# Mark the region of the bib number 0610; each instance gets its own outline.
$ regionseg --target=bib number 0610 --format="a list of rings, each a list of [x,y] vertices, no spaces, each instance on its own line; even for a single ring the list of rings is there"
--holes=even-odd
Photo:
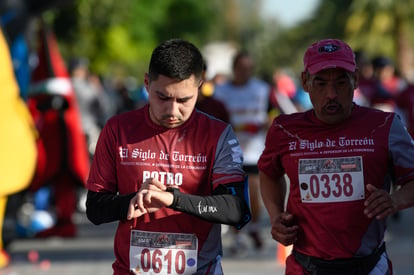
[[[176,253],[173,253],[172,250],[156,249],[152,251],[146,248],[144,248],[141,253],[140,261],[141,265],[142,271],[147,272],[151,270],[155,273],[172,274],[184,274],[185,270],[186,262],[186,258],[185,253],[181,250],[176,251]],[[168,270],[163,270],[164,267]],[[164,256],[163,251],[166,252]],[[174,267],[174,270],[171,269]]]

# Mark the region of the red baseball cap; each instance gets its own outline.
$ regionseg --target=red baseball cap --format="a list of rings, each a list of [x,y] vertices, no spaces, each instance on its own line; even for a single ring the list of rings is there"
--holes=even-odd
[[[355,72],[356,66],[355,60],[354,53],[350,46],[343,41],[336,39],[324,39],[312,44],[306,51],[304,57],[304,72],[308,71],[310,74],[314,74],[322,70],[330,68],[341,68],[351,72]]]

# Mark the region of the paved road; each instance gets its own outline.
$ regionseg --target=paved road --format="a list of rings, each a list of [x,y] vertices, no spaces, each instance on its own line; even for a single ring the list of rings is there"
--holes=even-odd
[[[43,240],[37,239],[19,239],[12,242],[9,247],[12,258],[12,265],[0,271],[0,275],[26,275],[49,274],[57,275],[112,274],[111,265],[114,259],[112,245],[115,224],[109,224],[98,226],[94,226],[87,221],[83,214],[78,213],[75,217],[79,227],[79,233],[78,237],[71,239],[52,238]],[[269,232],[269,222],[263,214],[262,228],[265,239],[265,246],[260,252],[250,248],[244,257],[229,257],[229,247],[231,239],[229,234],[225,234],[223,238],[224,255],[223,264],[226,275],[273,275],[284,274],[284,268],[276,262],[276,244],[271,238]],[[394,275],[414,275],[414,209],[402,211],[398,222],[390,220],[389,232],[387,236],[389,254],[394,262]],[[32,257],[37,255],[39,259],[29,260],[29,255]]]

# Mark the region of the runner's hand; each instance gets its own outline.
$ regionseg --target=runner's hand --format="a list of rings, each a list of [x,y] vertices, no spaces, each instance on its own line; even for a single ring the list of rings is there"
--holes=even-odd
[[[170,192],[166,192],[166,186],[157,180],[152,178],[145,181],[138,192],[131,200],[129,206],[127,217],[129,219],[137,218],[146,213],[151,213],[157,211],[162,208],[171,205],[173,200],[173,196]]]
[[[377,188],[371,184],[367,184],[367,189],[370,194],[367,198],[364,203],[365,208],[363,213],[369,218],[377,217],[375,219],[383,219],[389,215],[394,214],[398,210],[394,201],[393,200],[391,195],[386,191],[382,189]]]
[[[277,216],[272,223],[272,227],[271,232],[272,238],[278,242],[286,246],[290,245],[296,242],[299,228],[299,226],[294,224],[294,217],[291,213],[284,212]]]

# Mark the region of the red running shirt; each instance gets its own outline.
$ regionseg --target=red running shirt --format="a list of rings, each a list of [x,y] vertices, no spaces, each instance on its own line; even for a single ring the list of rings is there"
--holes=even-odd
[[[315,117],[312,110],[306,112],[289,115],[281,115],[275,119],[268,133],[265,149],[258,163],[259,169],[272,178],[279,178],[286,173],[290,180],[290,192],[286,210],[293,214],[300,229],[299,238],[295,246],[298,251],[309,255],[326,259],[341,258],[370,254],[383,241],[385,228],[385,220],[368,219],[363,213],[365,199],[368,195],[365,187],[369,183],[389,191],[391,180],[398,184],[403,184],[414,178],[414,149],[413,142],[397,117],[393,114],[354,105],[351,117],[340,124],[332,125],[324,124]]]
[[[234,182],[240,182],[244,180],[244,173],[242,169],[242,155],[240,147],[230,126],[219,120],[195,110],[189,120],[179,127],[172,129],[167,129],[151,122],[148,113],[148,105],[140,109],[118,115],[109,120],[102,132],[98,141],[90,174],[87,184],[87,188],[95,192],[107,192],[125,194],[136,192],[146,178],[155,177],[168,186],[178,187],[182,193],[190,193],[196,195],[211,195],[213,190],[219,185]],[[195,234],[198,240],[198,271],[203,272],[210,270],[211,274],[221,274],[214,271],[221,271],[220,258],[222,253],[220,229],[221,225],[208,222],[187,214],[165,208],[155,212],[141,217],[132,221],[120,220],[115,239],[115,249],[116,261],[113,266],[115,274],[125,274],[130,268],[129,257],[131,229],[152,232],[181,233]]]

